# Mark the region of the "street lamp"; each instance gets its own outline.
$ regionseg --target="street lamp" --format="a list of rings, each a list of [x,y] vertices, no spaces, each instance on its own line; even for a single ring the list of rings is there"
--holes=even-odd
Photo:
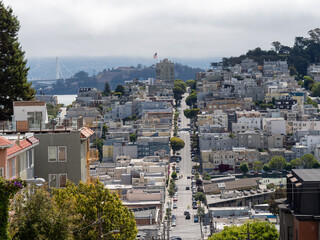
[[[45,183],[45,179],[41,178],[34,177],[36,178],[32,179],[27,179],[26,182],[28,184],[36,185],[37,186],[41,186]]]

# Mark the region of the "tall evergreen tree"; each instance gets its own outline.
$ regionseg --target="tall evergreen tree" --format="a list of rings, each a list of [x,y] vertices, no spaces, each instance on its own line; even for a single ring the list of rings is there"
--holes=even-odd
[[[33,100],[36,91],[31,87],[31,83],[27,83],[27,76],[29,68],[25,67],[27,62],[24,58],[24,54],[18,41],[18,32],[20,28],[20,24],[16,16],[13,15],[13,10],[9,7],[5,7],[2,1],[0,1],[0,120],[9,119],[13,112],[13,101],[22,100]]]

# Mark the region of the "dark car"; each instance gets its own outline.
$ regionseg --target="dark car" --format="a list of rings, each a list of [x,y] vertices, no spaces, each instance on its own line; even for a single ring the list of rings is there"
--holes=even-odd
[[[191,219],[190,214],[187,214],[185,218],[186,219],[190,219],[190,217]]]
[[[186,190],[190,190],[190,187],[186,187]]]
[[[184,215],[190,215],[190,212],[188,211],[184,211]]]

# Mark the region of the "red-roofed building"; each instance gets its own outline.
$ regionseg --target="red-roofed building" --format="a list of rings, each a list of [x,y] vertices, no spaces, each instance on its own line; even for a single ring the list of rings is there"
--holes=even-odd
[[[34,178],[34,147],[39,145],[39,140],[33,136],[28,136],[24,139],[20,140],[20,135],[16,136],[8,136],[5,137],[16,138],[16,140],[12,141],[4,137],[0,137],[0,176],[5,177],[3,178],[11,179],[16,177],[20,177],[22,179],[29,179]]]

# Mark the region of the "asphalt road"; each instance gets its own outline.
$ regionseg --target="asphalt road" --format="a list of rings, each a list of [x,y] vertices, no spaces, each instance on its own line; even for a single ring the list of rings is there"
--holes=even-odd
[[[191,172],[193,163],[191,159],[190,135],[188,131],[179,131],[180,138],[185,142],[185,147],[179,152],[182,158],[181,162],[177,164],[180,168],[180,172],[178,175],[178,177],[182,175],[183,177],[177,180],[176,183],[178,187],[178,193],[177,208],[172,210],[172,215],[176,215],[176,226],[171,228],[170,236],[180,236],[184,240],[195,240],[200,239],[200,227],[199,223],[194,223],[194,216],[197,212],[197,210],[192,209],[192,199],[191,182],[191,178],[187,180],[187,176],[192,176]],[[189,127],[190,120],[184,116],[183,112],[187,107],[185,103],[185,99],[189,94],[185,94],[183,99],[181,100],[181,104],[180,119],[181,117],[180,128],[183,129]],[[185,219],[184,211],[189,211],[191,215],[191,219]],[[190,188],[190,190],[186,190],[186,186]]]

